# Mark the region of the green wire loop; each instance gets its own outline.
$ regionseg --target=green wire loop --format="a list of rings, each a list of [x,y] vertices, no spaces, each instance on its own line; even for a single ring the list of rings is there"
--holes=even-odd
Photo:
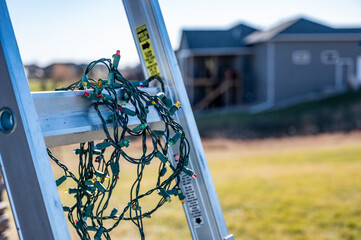
[[[75,194],[75,205],[63,207],[68,213],[68,219],[82,239],[111,239],[110,232],[122,221],[131,221],[138,228],[141,239],[145,239],[144,228],[142,218],[148,218],[167,201],[170,201],[170,195],[166,192],[180,192],[179,186],[180,176],[185,166],[185,159],[189,159],[189,145],[183,129],[172,116],[171,108],[156,96],[152,96],[134,85],[122,75],[109,59],[103,58],[92,62],[86,68],[82,79],[64,88],[58,89],[63,91],[86,90],[86,95],[97,113],[101,121],[106,138],[102,144],[94,145],[94,142],[80,143],[79,148],[75,151],[79,160],[77,173],[71,172],[68,167],[57,158],[48,150],[48,155],[64,172],[64,176],[56,182],[58,186],[67,179],[71,179],[75,182],[76,188],[72,188],[72,198]],[[120,167],[119,163],[124,160],[136,165],[137,171],[134,182],[129,191],[129,203],[121,210],[108,205],[114,190],[118,182]],[[140,191],[144,168],[151,163],[159,165],[158,176],[155,176],[156,186],[144,192]],[[110,81],[105,80],[97,81],[88,77],[89,72],[98,64],[102,64],[106,66],[109,72],[108,76],[115,77]],[[163,129],[153,129],[147,122],[148,107],[150,102],[159,115],[163,123]],[[128,145],[132,144],[128,139],[130,134],[133,138],[142,138],[142,156],[138,158],[128,155],[127,150]],[[168,147],[176,143],[172,150],[179,153],[174,165],[170,165],[167,170],[172,173],[165,175],[165,164],[170,162],[156,160],[152,161],[154,157],[159,156],[169,159],[168,152]],[[144,212],[141,206],[142,200],[153,194],[160,197],[154,208]],[[147,86],[153,81],[159,82],[163,93],[165,92],[164,81],[158,76],[152,76],[144,81],[143,86]],[[127,126],[130,117],[138,118],[140,124],[136,128]],[[112,113],[107,116],[99,110],[99,106],[106,106]],[[108,160],[104,155],[105,150],[110,152]],[[115,89],[120,89],[120,94],[117,95]],[[120,103],[127,103],[126,109]],[[128,110],[129,105],[134,111]]]

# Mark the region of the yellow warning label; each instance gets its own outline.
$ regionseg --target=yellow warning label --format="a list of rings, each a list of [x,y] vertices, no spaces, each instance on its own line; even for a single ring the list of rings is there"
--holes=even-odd
[[[160,76],[160,73],[156,59],[151,43],[147,29],[146,25],[145,24],[136,28],[137,35],[141,50],[150,76],[156,75]]]

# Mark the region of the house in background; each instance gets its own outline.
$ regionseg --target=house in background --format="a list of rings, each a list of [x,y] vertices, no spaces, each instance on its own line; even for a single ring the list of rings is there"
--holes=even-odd
[[[24,66],[26,74],[28,79],[40,81],[40,89],[45,91],[47,88],[47,84],[46,84],[49,80],[55,84],[54,88],[57,82],[64,86],[79,80],[83,74],[88,64],[63,63],[54,63],[42,68],[34,64]],[[107,77],[108,71],[107,67],[103,65],[96,65],[88,75],[90,77],[96,79],[103,77]],[[131,73],[131,70],[126,71]]]
[[[243,39],[250,34],[257,30],[247,25],[241,24],[227,30],[187,30],[183,31],[179,50],[176,52],[179,64],[191,103],[195,110],[199,110],[208,107],[219,107],[242,104],[253,100],[252,92],[253,93],[251,69],[252,61],[252,52]]]
[[[86,67],[87,66],[83,64],[79,65],[74,63],[54,63],[44,68],[45,78],[47,78],[51,79],[56,82],[71,83],[76,81],[80,79]]]
[[[289,21],[267,31],[260,31],[245,25],[239,25],[226,31],[183,31],[181,43],[177,55],[192,105],[196,111],[207,108],[235,105],[241,106],[245,105],[250,106],[254,110],[260,110],[279,105],[303,101],[311,98],[320,97],[343,91],[350,87],[359,87],[361,80],[361,28],[344,29],[340,28],[335,29],[303,18]],[[202,43],[206,43],[204,48]]]

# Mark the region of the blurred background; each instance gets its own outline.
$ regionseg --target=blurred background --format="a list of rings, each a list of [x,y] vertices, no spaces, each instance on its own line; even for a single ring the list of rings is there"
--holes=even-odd
[[[238,239],[256,240],[261,239],[361,239],[361,91],[361,2],[357,0],[333,1],[320,0],[268,1],[264,0],[246,1],[233,0],[215,1],[173,1],[159,0],[171,42],[175,51],[204,145],[208,161],[229,230]],[[85,67],[90,61],[104,57],[108,58],[119,48],[121,55],[120,70],[127,79],[140,80],[144,78],[126,16],[121,1],[39,1],[12,0],[7,2],[31,91],[44,91],[67,85],[80,79]],[[145,223],[146,239],[189,239],[190,235],[181,205],[173,202]],[[114,239],[138,239],[137,230],[128,224],[115,231]],[[67,157],[73,146],[53,149],[58,156]],[[17,239],[15,227],[11,221],[8,239]],[[106,77],[106,69],[96,68],[94,74]],[[62,186],[59,191],[63,201],[70,201]],[[59,169],[54,166],[54,176],[60,175]],[[119,193],[128,189],[123,186],[119,189]]]

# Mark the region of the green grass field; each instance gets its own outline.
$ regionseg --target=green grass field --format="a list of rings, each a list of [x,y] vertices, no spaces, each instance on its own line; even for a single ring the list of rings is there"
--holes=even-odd
[[[299,240],[312,239],[323,240],[342,239],[349,240],[361,238],[361,133],[321,135],[318,136],[248,141],[212,140],[204,141],[206,153],[214,181],[230,233],[234,234],[236,239],[253,240],[287,240],[292,239]],[[176,199],[154,214],[152,218],[145,220],[145,231],[147,239],[191,239],[182,208],[181,203]],[[134,178],[134,168],[124,163],[121,174],[121,183],[117,191],[117,195],[110,206],[124,206],[128,200],[128,188]],[[119,224],[113,235],[113,239],[140,239],[137,230],[130,223]],[[71,165],[77,162],[71,152],[71,147],[54,148],[54,152]],[[65,194],[64,190],[72,185],[70,181],[62,185],[59,191],[64,205],[73,201],[73,197]],[[151,186],[153,178],[152,170],[156,167],[150,167],[151,169],[145,177],[145,185]],[[60,177],[60,173],[55,166],[54,170],[56,177]],[[11,239],[16,239],[16,234],[13,227]],[[73,239],[77,239],[72,230]]]
[[[69,85],[71,83],[66,83],[58,82],[56,83],[50,79],[48,79],[44,80],[43,87],[41,81],[37,79],[29,79],[29,84],[30,90],[34,92],[39,91],[52,91],[56,88],[58,88]],[[43,89],[44,87],[45,89],[45,90]]]
[[[214,111],[207,114],[196,116],[199,131],[203,137],[214,138],[218,137],[250,139],[293,136],[305,135],[356,130],[361,130],[361,90],[356,91],[350,91],[333,95],[317,100],[308,101],[281,108],[277,108],[255,114],[252,114],[240,111],[220,114],[219,111]]]
[[[321,147],[322,142],[318,142],[311,139],[304,139],[307,143],[300,141],[290,144],[286,140],[268,144],[256,144],[248,149],[224,156],[219,152],[208,150],[208,155],[211,162],[211,168],[229,229],[238,239],[319,239],[360,239],[361,233],[361,209],[360,205],[361,195],[361,177],[360,173],[361,165],[361,144],[354,142],[343,143],[334,141]]]

